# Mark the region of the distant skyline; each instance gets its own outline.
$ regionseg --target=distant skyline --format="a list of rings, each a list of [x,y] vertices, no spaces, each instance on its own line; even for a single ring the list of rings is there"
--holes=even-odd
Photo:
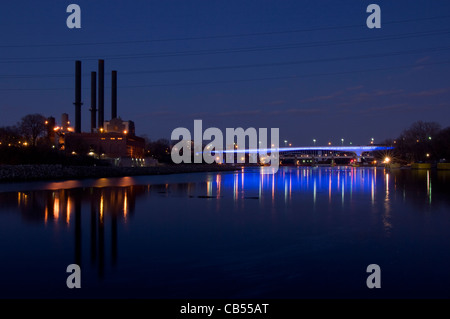
[[[90,71],[97,71],[97,60],[105,59],[105,121],[111,118],[111,70],[118,70],[118,114],[122,119],[135,121],[137,135],[144,135],[153,140],[169,137],[175,127],[193,128],[194,119],[202,119],[204,127],[280,128],[280,146],[285,139],[294,145],[316,145],[336,144],[369,144],[372,137],[377,142],[398,135],[416,121],[436,121],[444,127],[450,126],[450,4],[449,0],[417,1],[263,1],[150,1],[144,0],[122,1],[18,1],[2,4],[0,12],[1,43],[0,58],[0,126],[15,125],[25,114],[36,113],[55,117],[58,123],[64,112],[74,121],[74,76],[75,60],[82,60],[82,131],[90,131]],[[368,29],[366,25],[366,8],[371,2],[381,6],[382,29]],[[68,29],[66,25],[66,6],[76,2],[81,8],[81,29]]]

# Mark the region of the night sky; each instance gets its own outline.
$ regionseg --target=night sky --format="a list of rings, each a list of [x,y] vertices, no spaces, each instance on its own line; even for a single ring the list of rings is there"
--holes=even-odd
[[[343,137],[346,144],[368,144],[373,136],[375,143],[389,137],[395,137],[416,120],[436,121],[444,127],[450,126],[450,4],[449,0],[389,1],[298,1],[229,0],[215,1],[154,1],[144,0],[122,1],[21,1],[2,2],[0,10],[0,126],[15,125],[25,114],[36,113],[55,117],[58,123],[64,111],[74,121],[74,60],[82,60],[83,84],[82,131],[88,131],[90,120],[90,71],[97,71],[98,59],[105,59],[105,120],[110,119],[110,92],[111,70],[118,70],[118,113],[122,119],[135,121],[137,135],[147,135],[150,139],[169,138],[173,129],[180,126],[192,129],[194,119],[202,119],[204,127],[280,128],[280,138],[298,146],[312,145],[315,137],[318,146],[330,142],[340,145]],[[371,2],[381,6],[382,29],[369,29],[366,25],[366,8]],[[66,8],[71,2],[81,6],[81,29],[68,29]]]

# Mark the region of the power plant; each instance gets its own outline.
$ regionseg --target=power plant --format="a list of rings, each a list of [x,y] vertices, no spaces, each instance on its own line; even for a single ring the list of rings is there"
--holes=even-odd
[[[90,132],[82,132],[81,126],[82,112],[82,62],[77,60],[75,63],[75,120],[74,127],[70,126],[69,118],[67,112],[62,115],[60,126],[49,122],[48,125],[54,125],[53,129],[59,138],[55,140],[58,148],[74,155],[83,154],[110,161],[113,165],[120,166],[145,166],[144,152],[145,144],[145,140],[135,135],[135,127],[133,121],[123,121],[118,115],[117,110],[117,78],[118,74],[117,70],[111,71],[111,119],[105,122],[104,115],[104,75],[105,65],[104,60],[98,60],[98,86],[97,83],[97,72],[91,71],[91,77],[90,128]]]

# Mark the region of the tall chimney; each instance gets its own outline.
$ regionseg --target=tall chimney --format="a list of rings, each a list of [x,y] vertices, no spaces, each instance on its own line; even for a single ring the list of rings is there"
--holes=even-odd
[[[96,110],[97,112],[96,105],[96,96],[97,98],[96,91],[96,72],[91,72],[91,110],[90,108],[91,114],[91,133],[93,133],[95,128],[96,128]]]
[[[81,61],[76,60],[78,61],[75,61],[75,104],[74,102],[75,108],[75,133],[81,133],[81,104],[82,106],[81,99]]]
[[[112,71],[112,75],[111,96],[111,119],[117,118],[117,71]]]
[[[69,115],[67,113],[63,113],[61,117],[61,126],[64,131],[66,131],[69,126],[70,122],[69,124]]]
[[[99,60],[98,63],[98,127],[99,129],[103,127],[104,121],[104,60]]]

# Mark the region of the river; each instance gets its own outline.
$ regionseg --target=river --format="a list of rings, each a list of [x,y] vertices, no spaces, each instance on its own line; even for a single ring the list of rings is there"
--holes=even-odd
[[[400,169],[387,171],[382,168],[322,167],[281,167],[276,175],[260,174],[259,168],[246,168],[235,172],[199,173],[79,180],[0,184],[0,297],[6,298],[296,298],[450,298],[450,171]],[[70,274],[66,270],[69,264],[78,264],[81,270],[81,288],[67,289],[66,280]],[[373,264],[379,265],[381,288],[368,288],[366,281],[371,274],[366,268]]]

